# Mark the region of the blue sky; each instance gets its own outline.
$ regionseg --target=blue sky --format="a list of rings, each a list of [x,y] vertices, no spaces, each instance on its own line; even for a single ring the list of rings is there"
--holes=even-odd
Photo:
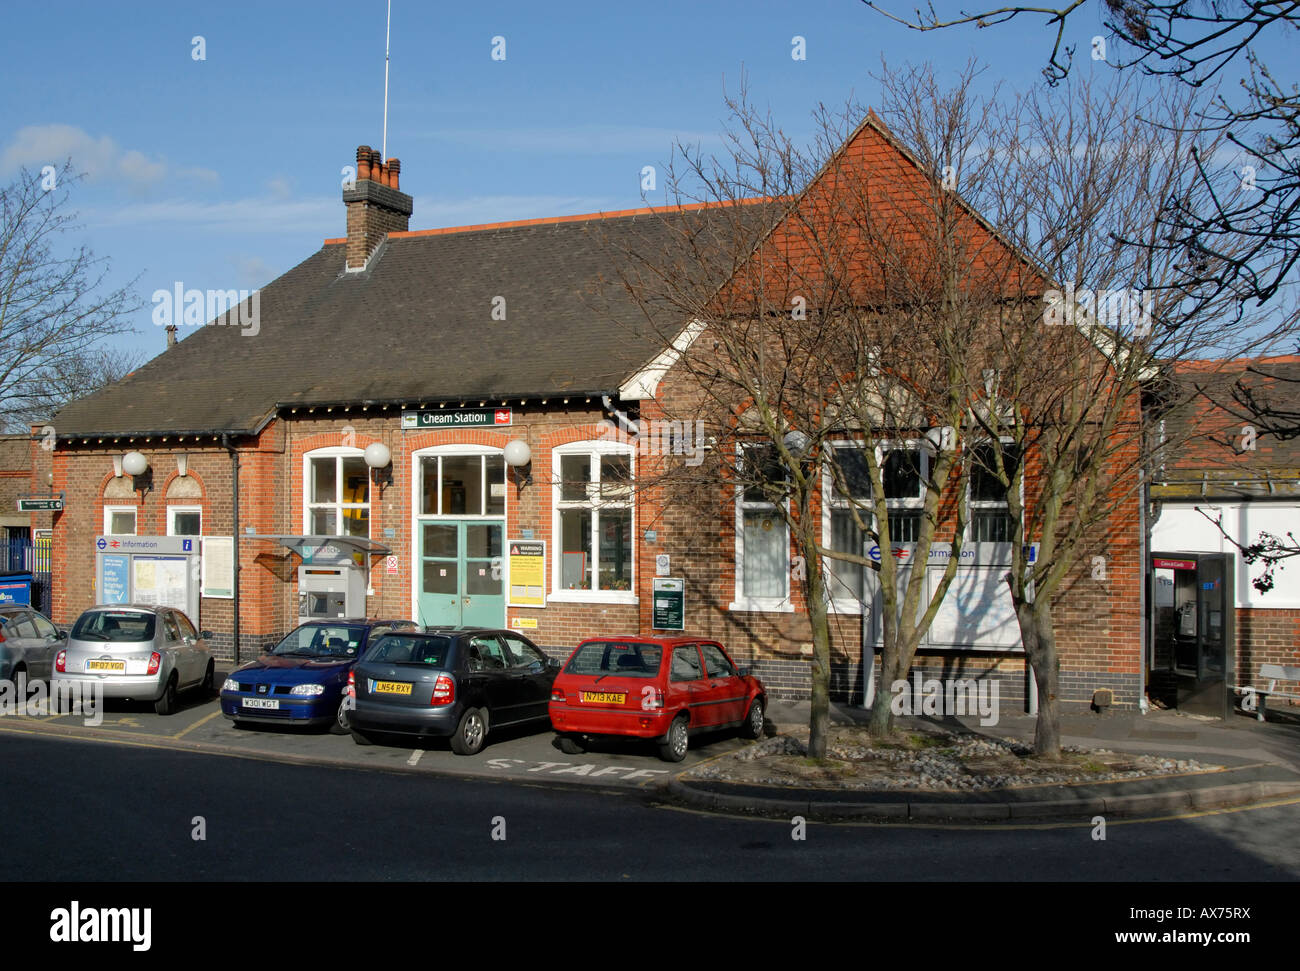
[[[164,334],[150,322],[149,294],[182,281],[187,288],[249,289],[263,285],[318,250],[322,239],[345,233],[340,181],[361,142],[381,148],[385,0],[94,3],[11,5],[0,47],[8,96],[0,104],[0,182],[8,182],[21,164],[34,169],[70,158],[87,177],[72,192],[81,227],[75,237],[112,261],[112,281],[121,284],[139,275],[137,333],[119,343],[153,356],[164,348]],[[388,154],[402,159],[402,189],[414,196],[413,229],[628,208],[641,205],[640,170],[668,159],[674,137],[714,144],[725,120],[724,89],[734,91],[743,68],[753,97],[793,133],[810,130],[810,113],[819,102],[842,105],[849,96],[873,104],[882,52],[892,64],[930,60],[942,70],[978,57],[989,69],[983,80],[1023,87],[1035,82],[1050,50],[1050,33],[1030,20],[983,31],[967,28],[920,34],[893,23],[856,0],[659,2],[651,5],[592,2],[458,4],[394,0]],[[1084,59],[1099,16],[1089,9],[1070,28]],[[790,57],[794,35],[806,38],[806,61]],[[506,38],[506,60],[491,59],[493,36]],[[206,59],[194,60],[192,37],[203,36]],[[937,1],[941,13],[959,5]]]

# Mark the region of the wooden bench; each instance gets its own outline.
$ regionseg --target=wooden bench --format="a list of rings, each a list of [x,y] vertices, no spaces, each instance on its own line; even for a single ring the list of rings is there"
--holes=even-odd
[[[1237,685],[1236,690],[1243,692],[1243,707],[1250,711],[1248,699],[1257,699],[1256,710],[1257,721],[1265,721],[1266,706],[1269,695],[1300,701],[1300,691],[1281,691],[1277,689],[1277,681],[1287,681],[1300,682],[1300,667],[1271,664],[1262,664],[1259,670],[1259,677],[1268,681],[1268,688],[1259,688],[1249,685]]]

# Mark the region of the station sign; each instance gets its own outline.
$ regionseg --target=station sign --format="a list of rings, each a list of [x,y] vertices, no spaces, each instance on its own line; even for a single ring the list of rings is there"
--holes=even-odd
[[[684,580],[679,578],[654,578],[653,583],[653,616],[652,627],[656,630],[684,630]]]
[[[21,497],[17,498],[17,507],[20,512],[59,511],[64,510],[64,495],[61,491],[57,496],[41,496]]]
[[[404,411],[401,416],[401,426],[403,430],[410,430],[510,426],[513,422],[512,408],[447,409]]]

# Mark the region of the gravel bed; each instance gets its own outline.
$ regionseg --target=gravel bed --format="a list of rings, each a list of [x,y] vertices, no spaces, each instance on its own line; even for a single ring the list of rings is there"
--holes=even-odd
[[[1016,740],[975,734],[928,733],[925,745],[916,747],[876,747],[833,733],[828,745],[826,764],[810,767],[795,761],[806,757],[806,742],[795,736],[781,734],[688,770],[686,778],[780,785],[799,784],[850,789],[977,791],[1029,785],[1104,782],[1212,770],[1222,767],[1189,760],[1179,760],[1063,745],[1062,754],[1083,758],[1097,766],[1090,770],[1068,762],[1059,767],[1019,761],[1032,753],[1032,747]]]

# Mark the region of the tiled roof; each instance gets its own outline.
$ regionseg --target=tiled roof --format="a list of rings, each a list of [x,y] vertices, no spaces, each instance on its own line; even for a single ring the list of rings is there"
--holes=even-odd
[[[64,407],[53,422],[59,436],[249,433],[264,424],[280,406],[523,397],[613,391],[664,348],[662,332],[680,326],[666,310],[651,324],[620,283],[619,265],[626,252],[646,252],[672,243],[673,227],[696,212],[637,210],[625,213],[392,234],[361,272],[344,272],[343,241],[328,240],[320,251],[261,289],[257,333],[242,333],[239,324],[203,326],[121,381]],[[776,217],[770,203],[752,205],[756,220]],[[494,298],[504,298],[505,320],[493,320]]]

